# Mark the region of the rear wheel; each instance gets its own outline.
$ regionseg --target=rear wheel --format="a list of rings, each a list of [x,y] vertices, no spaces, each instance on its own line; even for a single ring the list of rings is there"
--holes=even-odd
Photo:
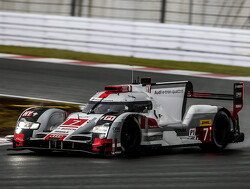
[[[141,135],[140,129],[138,123],[135,118],[129,117],[124,123],[121,133],[121,146],[123,155],[135,155],[139,154],[140,151]]]
[[[205,143],[200,145],[200,146],[203,150],[210,151],[219,151],[223,149],[227,146],[229,140],[231,125],[232,124],[231,119],[224,111],[221,111],[216,114],[213,125],[212,134],[211,132],[212,142],[210,143]]]

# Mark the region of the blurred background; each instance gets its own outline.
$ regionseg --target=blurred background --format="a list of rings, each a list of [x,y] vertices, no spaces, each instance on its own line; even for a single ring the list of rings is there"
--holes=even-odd
[[[95,18],[101,18],[121,20],[147,22],[190,25],[205,26],[228,28],[249,29],[250,25],[250,0],[56,0],[52,1],[48,0],[0,0],[0,11],[20,12],[57,15],[82,17]]]
[[[204,63],[222,64],[224,65],[250,67],[250,33],[249,29],[250,25],[250,0],[56,0],[52,1],[48,0],[0,0],[0,44],[5,45],[60,49],[80,52],[130,57],[176,61],[197,62],[202,63],[204,65],[190,69],[191,65],[183,64],[179,67],[172,67],[170,65],[163,67],[163,63],[146,64],[142,64],[140,59],[140,65],[150,66],[174,69],[191,70],[235,75],[234,71],[223,71],[225,68],[208,68]],[[6,50],[7,47],[1,47],[1,53],[7,53],[22,54],[36,56],[43,56],[56,53],[45,53],[35,54],[35,49],[31,49],[33,53]],[[117,63],[121,63],[121,58],[117,61],[98,59],[87,59],[91,56],[77,58],[75,55],[66,57],[56,57],[58,58],[86,60],[95,62],[97,61]],[[249,71],[243,70],[236,75],[250,75]],[[122,63],[127,63],[132,62],[132,60],[126,60]]]

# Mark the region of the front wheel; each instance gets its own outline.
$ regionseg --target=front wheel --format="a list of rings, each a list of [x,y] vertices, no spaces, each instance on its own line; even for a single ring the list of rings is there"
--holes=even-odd
[[[232,122],[230,117],[223,111],[219,111],[216,115],[214,120],[213,127],[211,135],[212,139],[212,142],[210,143],[204,143],[200,145],[201,149],[205,150],[206,151],[219,151],[223,149],[227,146],[229,139],[231,126]]]
[[[134,155],[139,154],[140,148],[141,139],[141,135],[138,123],[137,124],[136,118],[128,118],[124,123],[121,133],[121,146],[123,155]]]

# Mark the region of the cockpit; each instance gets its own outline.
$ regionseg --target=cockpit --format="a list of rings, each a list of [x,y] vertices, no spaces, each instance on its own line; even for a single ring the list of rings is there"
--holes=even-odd
[[[97,103],[99,102],[93,101],[89,101],[85,108],[83,109],[83,113],[90,113],[100,114],[115,113],[119,114],[125,112],[131,112],[146,113],[150,110],[152,110],[152,102],[150,101],[123,102],[102,102],[98,104]]]

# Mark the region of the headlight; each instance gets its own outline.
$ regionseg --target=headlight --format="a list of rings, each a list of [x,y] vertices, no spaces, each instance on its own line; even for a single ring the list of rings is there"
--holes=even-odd
[[[106,123],[103,125],[95,126],[92,131],[94,133],[99,134],[99,138],[105,138],[107,136],[109,129],[109,125],[110,124]]]
[[[17,134],[21,132],[22,129],[38,129],[40,125],[40,123],[36,123],[27,121],[25,120],[21,120],[23,121],[18,122],[16,129],[16,132]]]

